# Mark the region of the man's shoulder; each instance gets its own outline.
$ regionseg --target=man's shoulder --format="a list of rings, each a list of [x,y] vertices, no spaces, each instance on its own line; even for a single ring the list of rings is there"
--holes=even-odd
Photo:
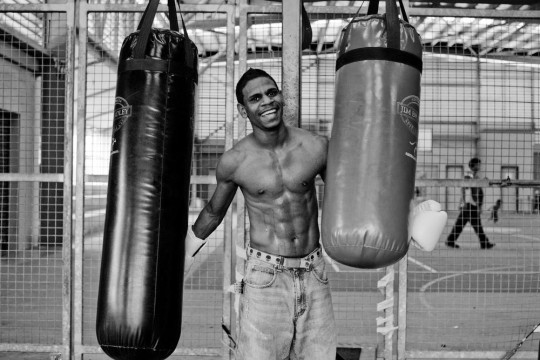
[[[296,136],[308,138],[316,138],[320,136],[311,131],[298,127],[292,126],[288,126],[289,131],[295,135]]]
[[[236,145],[230,149],[224,152],[220,158],[217,167],[217,176],[224,179],[228,179],[232,178],[236,170],[245,157],[245,152],[240,150]]]
[[[327,146],[328,142],[328,141],[327,137],[323,136],[307,130],[300,128],[295,127],[291,127],[291,133],[293,133],[295,137],[302,141],[306,141],[315,145]]]
[[[220,162],[226,165],[230,165],[237,164],[245,155],[245,151],[243,151],[241,146],[237,146],[239,145],[237,144],[230,149],[224,152],[221,157]]]
[[[233,159],[238,160],[245,157],[247,153],[251,152],[255,150],[256,146],[253,139],[253,134],[250,134],[240,139],[233,145],[231,149],[227,150],[223,155]]]

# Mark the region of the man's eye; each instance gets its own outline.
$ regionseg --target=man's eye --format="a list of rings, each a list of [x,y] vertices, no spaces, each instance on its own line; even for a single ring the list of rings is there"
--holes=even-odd
[[[268,96],[272,97],[276,96],[278,92],[275,90],[270,91],[268,92]]]
[[[260,97],[259,96],[255,96],[249,99],[251,100],[249,101],[254,102],[259,101]]]

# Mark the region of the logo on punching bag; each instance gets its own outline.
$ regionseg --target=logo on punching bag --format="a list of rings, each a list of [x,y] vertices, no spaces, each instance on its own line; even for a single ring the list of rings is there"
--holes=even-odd
[[[417,138],[418,134],[419,107],[419,99],[416,95],[411,95],[404,98],[401,102],[397,102],[397,109],[398,113],[401,118],[403,123],[410,132]]]
[[[132,106],[128,104],[128,103],[124,98],[120,97],[115,97],[114,118],[114,123],[113,132],[118,131],[124,124],[132,113]]]
[[[113,137],[111,147],[111,155],[118,153],[119,151],[117,147],[118,143],[115,134],[126,122],[132,113],[132,106],[128,104],[128,103],[124,98],[120,97],[116,97],[115,100],[114,114],[113,131]]]
[[[416,161],[416,157],[418,133],[419,109],[419,97],[411,95],[404,98],[401,102],[397,102],[397,110],[400,117],[402,121],[405,126],[414,137],[413,141],[409,141],[409,145],[413,148],[411,152],[405,152],[406,156]]]

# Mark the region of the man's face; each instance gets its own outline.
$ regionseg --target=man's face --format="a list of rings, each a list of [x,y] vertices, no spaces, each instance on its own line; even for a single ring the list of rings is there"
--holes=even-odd
[[[259,77],[249,81],[246,85],[243,90],[244,105],[238,104],[238,110],[242,117],[249,119],[253,127],[270,130],[281,125],[282,121],[283,98],[281,93],[274,82],[270,78],[264,77]]]
[[[481,163],[479,162],[477,163],[476,163],[472,165],[471,169],[473,172],[477,172],[481,170]]]

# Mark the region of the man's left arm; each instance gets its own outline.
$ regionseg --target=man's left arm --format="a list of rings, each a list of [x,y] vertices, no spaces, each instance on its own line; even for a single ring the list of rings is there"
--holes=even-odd
[[[324,183],[325,181],[326,183],[326,178],[327,160],[329,141],[327,137],[325,137],[321,136],[322,146],[323,147],[322,152],[321,152],[324,157],[323,162],[323,166],[319,174]]]

